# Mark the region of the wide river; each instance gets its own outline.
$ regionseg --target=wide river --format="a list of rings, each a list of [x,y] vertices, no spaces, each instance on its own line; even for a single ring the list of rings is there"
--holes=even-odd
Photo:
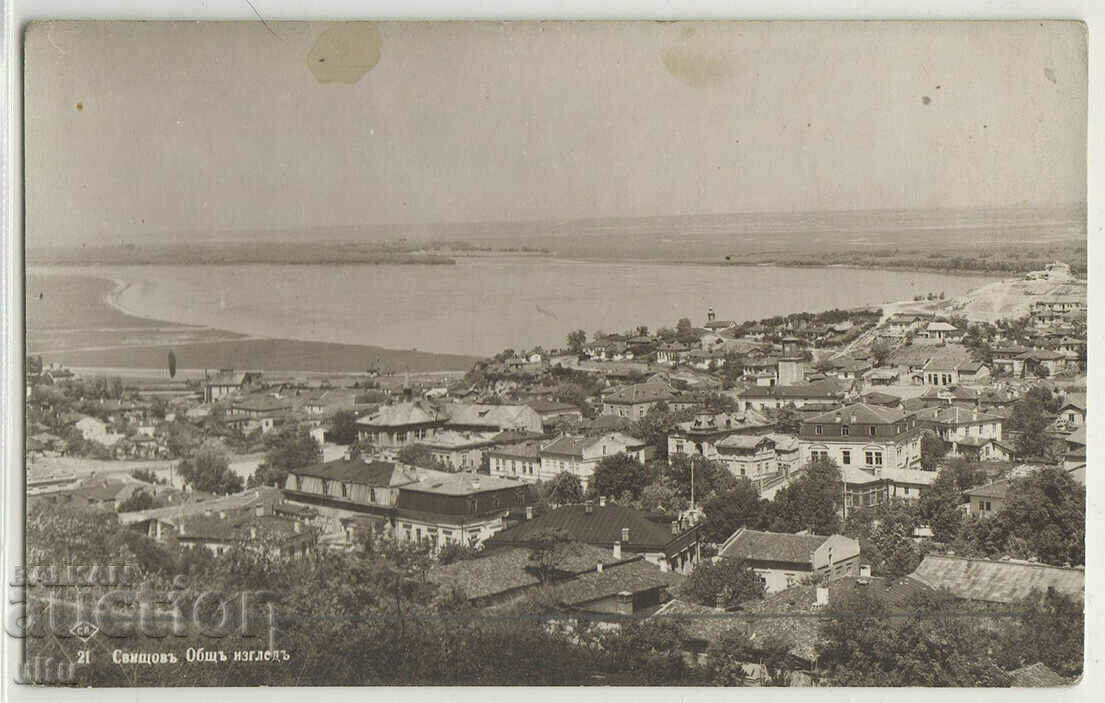
[[[36,267],[34,273],[77,273],[115,279],[127,285],[114,296],[114,303],[130,314],[176,322],[207,326],[258,336],[485,355],[508,348],[559,347],[573,329],[622,331],[638,325],[672,326],[683,316],[701,326],[711,305],[720,319],[756,319],[800,311],[812,312],[901,300],[932,292],[959,295],[998,279],[985,277],[841,268],[728,267],[684,264],[587,262],[541,257],[459,258],[456,266],[390,265],[287,265]]]

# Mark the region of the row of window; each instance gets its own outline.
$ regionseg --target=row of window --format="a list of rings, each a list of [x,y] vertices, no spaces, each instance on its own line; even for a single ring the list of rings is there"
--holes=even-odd
[[[841,425],[841,436],[850,436],[850,425]],[[868,428],[868,436],[876,436],[877,430],[877,426],[871,424]],[[823,435],[824,432],[823,425],[817,424],[814,428],[815,435]],[[900,429],[896,427],[895,429],[900,432]]]

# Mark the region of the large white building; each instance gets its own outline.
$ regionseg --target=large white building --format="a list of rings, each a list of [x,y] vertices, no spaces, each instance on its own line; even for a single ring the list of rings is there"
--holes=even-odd
[[[914,468],[920,464],[921,454],[920,429],[916,417],[895,409],[858,403],[842,408],[826,412],[802,421],[799,437],[803,462],[821,459],[833,460],[838,466],[861,466],[869,468]]]

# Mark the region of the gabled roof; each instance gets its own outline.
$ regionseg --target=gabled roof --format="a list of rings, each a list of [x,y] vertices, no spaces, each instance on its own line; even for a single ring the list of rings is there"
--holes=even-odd
[[[1086,393],[1070,393],[1065,398],[1060,410],[1070,407],[1084,411],[1086,410]]]
[[[830,537],[815,535],[778,533],[757,531],[744,528],[728,539],[719,553],[720,557],[742,560],[768,561],[801,564],[812,564],[812,554]]]
[[[528,407],[539,413],[560,412],[579,412],[579,408],[573,404],[540,399],[536,399],[527,403]]]
[[[738,395],[742,398],[800,398],[837,399],[843,396],[850,384],[832,379],[828,379],[809,384],[777,385],[768,387],[756,386],[749,387]]]
[[[995,561],[954,556],[927,555],[911,576],[937,589],[947,589],[958,598],[984,602],[1009,603],[1028,596],[1033,589],[1044,591],[1052,588],[1079,601],[1084,601],[1085,574],[1083,569],[1057,567],[1034,563],[1007,561]]]
[[[596,545],[607,546],[622,540],[622,528],[629,528],[629,540],[623,543],[623,547],[636,551],[654,550],[659,551],[678,536],[672,534],[670,521],[654,522],[646,513],[627,507],[609,503],[605,505],[591,505],[589,513],[586,505],[570,505],[560,507],[534,519],[522,522],[491,537],[488,542],[502,544],[526,544],[535,536],[549,530],[563,530],[575,541]]]
[[[725,449],[736,449],[747,450],[755,448],[763,444],[770,444],[774,447],[774,440],[767,436],[757,435],[731,435],[716,443],[716,446],[723,454]]]
[[[659,588],[671,588],[681,583],[684,577],[677,573],[662,571],[659,567],[640,558],[607,568],[601,572],[593,571],[583,574],[576,578],[557,584],[550,589],[549,596],[552,600],[566,606],[584,606],[588,603],[615,595],[626,593],[632,594]]]
[[[617,388],[614,392],[603,398],[604,403],[625,404],[631,404],[666,401],[673,399],[676,394],[667,386],[660,383],[642,383]]]
[[[599,435],[580,437],[564,435],[547,444],[541,449],[542,453],[577,456],[582,456],[585,449],[589,448],[604,440],[609,440],[629,448],[644,445],[644,441],[620,432],[616,431]]]
[[[1000,421],[1003,418],[974,410],[969,410],[956,405],[926,408],[915,413],[916,418],[923,421],[944,425],[959,425]]]
[[[543,442],[538,440],[529,440],[524,442],[502,445],[490,449],[489,454],[534,460],[538,459],[540,450]]]
[[[290,473],[300,475],[353,483],[376,487],[387,487],[405,483],[410,483],[416,480],[414,473],[407,470],[401,465],[393,462],[379,461],[365,461],[361,459],[348,460],[344,458],[292,470]]]
[[[833,410],[804,420],[805,423],[817,423],[830,424],[840,422],[851,424],[894,424],[905,419],[907,415],[903,410],[881,406],[872,406],[865,403],[856,403],[837,410]]]
[[[1010,488],[1010,481],[1006,480],[1001,480],[988,484],[974,487],[966,491],[965,494],[972,497],[997,498],[1003,498],[1007,495]]]
[[[901,397],[886,393],[876,391],[872,391],[862,396],[862,402],[870,405],[889,406],[899,405],[902,401]]]
[[[484,554],[472,559],[467,559],[444,565],[435,566],[427,572],[427,581],[443,586],[460,588],[468,599],[481,598],[539,584],[539,579],[533,568],[534,564],[530,559],[531,550],[523,547],[503,547],[484,550]],[[567,546],[556,565],[557,570],[574,575],[595,570],[598,562],[613,564],[612,552],[608,549],[581,544]]]
[[[926,327],[926,331],[938,331],[953,332],[958,330],[955,326],[945,322],[930,322]]]
[[[422,401],[416,401],[383,406],[374,414],[357,420],[358,425],[391,427],[426,424],[432,424],[444,420],[446,416],[435,405]]]

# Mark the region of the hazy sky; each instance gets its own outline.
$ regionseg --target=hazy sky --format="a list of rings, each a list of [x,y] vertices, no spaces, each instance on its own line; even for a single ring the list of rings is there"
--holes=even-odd
[[[496,23],[380,24],[322,34],[335,25],[271,23],[169,23],[39,24],[26,37],[27,222],[29,243],[111,242],[170,231],[291,228],[342,225],[871,208],[1041,206],[1085,200],[1086,62],[1083,28],[1072,23]]]

